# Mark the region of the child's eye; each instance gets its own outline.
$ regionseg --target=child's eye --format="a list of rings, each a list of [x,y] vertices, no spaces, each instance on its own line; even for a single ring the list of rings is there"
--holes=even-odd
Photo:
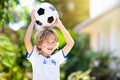
[[[55,43],[57,42],[52,42]]]
[[[46,41],[47,46],[48,45],[57,43],[55,42],[57,41],[50,42]]]

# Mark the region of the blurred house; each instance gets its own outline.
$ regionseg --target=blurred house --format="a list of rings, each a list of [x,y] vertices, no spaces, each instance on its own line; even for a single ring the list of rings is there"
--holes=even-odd
[[[114,56],[116,56],[120,57],[120,0],[90,0],[90,15],[89,19],[88,19],[82,23],[81,23],[76,26],[75,25],[74,31],[77,32],[81,32],[89,35],[90,39],[90,47],[94,50],[96,51],[101,50],[105,50],[114,52]]]

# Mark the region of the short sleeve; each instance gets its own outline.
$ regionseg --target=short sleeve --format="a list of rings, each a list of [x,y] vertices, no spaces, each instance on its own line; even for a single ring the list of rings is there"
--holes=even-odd
[[[68,57],[64,55],[64,51],[63,50],[59,50],[61,51],[56,52],[52,57],[60,63],[58,64],[62,64],[67,58]]]
[[[32,53],[26,53],[26,58],[31,62],[33,62],[35,58],[36,52],[35,48],[33,48],[31,52]]]

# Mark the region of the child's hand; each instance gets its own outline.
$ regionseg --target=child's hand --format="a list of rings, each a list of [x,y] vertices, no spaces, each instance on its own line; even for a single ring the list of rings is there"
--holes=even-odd
[[[35,10],[33,9],[30,16],[31,18],[31,22],[32,20],[35,24],[36,20],[34,14],[35,14]]]
[[[61,20],[59,18],[59,14],[57,13],[56,17],[57,15],[56,21],[51,25],[54,26],[55,26],[59,28],[62,24]]]

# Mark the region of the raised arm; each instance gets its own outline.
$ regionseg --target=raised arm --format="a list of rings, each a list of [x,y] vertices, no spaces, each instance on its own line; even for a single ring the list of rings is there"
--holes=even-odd
[[[62,33],[65,39],[66,43],[65,47],[63,49],[65,57],[70,51],[74,45],[74,41],[64,26],[60,20],[58,15],[57,14],[57,19],[55,23],[53,25],[58,27]]]
[[[26,33],[24,39],[25,46],[29,54],[30,53],[31,53],[33,47],[31,42],[31,38],[33,30],[34,25],[36,21],[34,15],[34,9],[31,13],[31,21],[26,31]]]

